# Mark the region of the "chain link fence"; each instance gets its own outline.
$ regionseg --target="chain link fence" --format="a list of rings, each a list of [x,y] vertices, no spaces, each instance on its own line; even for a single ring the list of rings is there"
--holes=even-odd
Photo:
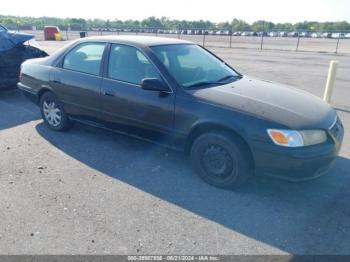
[[[304,51],[350,54],[350,32],[312,32],[308,31],[292,32],[280,31],[258,32],[236,32],[228,30],[185,29],[176,29],[172,30],[155,28],[92,28],[89,30],[85,30],[87,36],[112,35],[142,35],[177,38],[188,40],[207,47],[238,48],[269,50]],[[33,34],[38,41],[44,40],[44,30],[35,30],[35,27],[21,27],[14,25],[8,25],[7,27],[16,31]],[[80,38],[80,32],[83,30],[72,30],[69,28],[62,28],[61,33],[64,40],[74,40]]]

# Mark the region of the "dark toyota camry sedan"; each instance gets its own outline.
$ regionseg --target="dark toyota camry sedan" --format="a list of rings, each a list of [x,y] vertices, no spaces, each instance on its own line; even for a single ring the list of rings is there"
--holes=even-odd
[[[49,57],[29,60],[22,64],[20,79],[18,87],[40,107],[44,121],[49,128],[58,131],[67,130],[75,120],[114,130],[183,150],[189,154],[194,168],[205,181],[218,187],[231,188],[241,185],[253,174],[263,174],[297,181],[316,177],[327,172],[339,152],[343,137],[343,126],[334,109],[317,97],[292,87],[252,78],[242,75],[208,50],[190,42],[175,39],[137,36],[112,36],[87,38],[74,42]]]

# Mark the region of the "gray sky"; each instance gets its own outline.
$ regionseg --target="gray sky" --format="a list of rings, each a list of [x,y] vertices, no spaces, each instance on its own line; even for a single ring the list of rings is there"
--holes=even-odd
[[[121,20],[132,19],[142,19],[151,16],[161,17],[164,16],[174,19],[197,20],[201,19],[215,22],[226,21],[230,21],[234,18],[238,18],[251,22],[261,19],[268,20],[274,22],[289,22],[293,23],[306,20],[311,21],[338,21],[345,20],[350,22],[350,0],[238,0],[127,0],[100,0],[96,1],[90,0],[58,0],[54,1],[46,0],[21,0],[13,1],[5,0],[0,3],[0,14],[4,15],[31,16],[37,17],[42,16],[92,18],[113,19],[117,18]]]

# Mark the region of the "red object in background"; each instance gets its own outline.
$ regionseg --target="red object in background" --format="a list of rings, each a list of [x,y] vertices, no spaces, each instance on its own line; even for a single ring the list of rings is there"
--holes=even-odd
[[[59,28],[56,26],[45,26],[44,29],[44,39],[47,40],[55,40],[55,33],[56,33],[60,32]]]

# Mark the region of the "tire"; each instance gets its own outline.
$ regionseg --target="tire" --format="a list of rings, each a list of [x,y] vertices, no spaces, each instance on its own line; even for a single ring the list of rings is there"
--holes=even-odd
[[[40,106],[41,114],[45,124],[51,129],[55,131],[64,131],[68,130],[71,126],[71,122],[68,116],[64,110],[62,104],[53,93],[49,92],[45,92],[42,96],[40,100]]]
[[[208,133],[204,133],[197,138],[192,145],[191,150],[191,163],[195,170],[204,181],[214,186],[229,189],[235,189],[244,184],[251,176],[253,172],[251,157],[247,147],[239,138],[234,139],[234,136],[221,132],[212,132]]]

